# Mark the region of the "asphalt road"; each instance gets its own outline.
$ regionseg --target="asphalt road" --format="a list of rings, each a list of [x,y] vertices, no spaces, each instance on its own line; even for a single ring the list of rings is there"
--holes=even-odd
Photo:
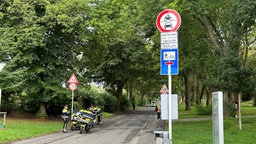
[[[80,134],[79,131],[73,131],[69,130],[68,133],[63,133],[61,132],[42,136],[24,140],[14,142],[11,144],[86,144],[144,144],[155,144],[154,137],[154,131],[163,130],[163,125],[164,125],[163,121],[156,121],[156,114],[153,107],[141,107],[134,111],[133,111],[107,119],[103,119],[103,125],[94,127],[88,133]]]

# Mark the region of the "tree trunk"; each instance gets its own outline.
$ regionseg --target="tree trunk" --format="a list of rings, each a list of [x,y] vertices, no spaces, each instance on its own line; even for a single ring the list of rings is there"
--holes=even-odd
[[[253,95],[253,106],[256,107],[256,95]]]
[[[47,117],[46,110],[46,103],[44,102],[40,102],[39,109],[39,111],[37,113],[37,117],[40,118],[46,118]]]
[[[199,99],[198,103],[201,104],[201,103],[203,96],[205,88],[205,85],[202,85],[202,87],[201,91],[199,95]]]
[[[116,95],[117,99],[116,110],[118,113],[120,110],[120,105],[122,94],[123,87],[123,83],[121,82],[120,81],[117,85]]]
[[[191,77],[191,86],[190,91],[191,89],[191,96],[190,94],[191,100],[191,104],[193,105],[195,101],[195,94],[196,90],[195,92],[196,86],[194,77],[195,76]],[[189,79],[189,81],[190,81],[190,80]]]
[[[140,95],[140,103],[138,104],[143,105],[143,101],[144,95]]]
[[[186,110],[191,110],[191,103],[190,105],[191,101],[190,90],[189,83],[189,79],[190,71],[191,70],[187,69],[183,71],[185,71],[184,77],[185,91],[185,110],[188,111]]]
[[[210,88],[206,86],[206,92],[207,96],[206,105],[207,106],[210,104],[212,96],[211,93],[212,93],[210,89],[208,89]]]
[[[200,88],[200,83],[198,77],[196,80],[196,97],[197,101],[196,99],[197,104],[201,104],[200,94],[200,90],[199,86]]]
[[[127,96],[128,100],[132,100],[133,99],[132,92],[132,84],[129,80],[127,83]]]
[[[46,103],[42,102],[40,104],[40,110],[42,113],[46,113]]]

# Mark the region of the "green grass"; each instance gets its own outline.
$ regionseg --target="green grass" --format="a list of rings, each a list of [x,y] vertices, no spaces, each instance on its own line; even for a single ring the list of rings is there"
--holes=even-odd
[[[173,143],[178,144],[212,144],[213,139],[212,138],[212,125],[211,120],[206,120],[208,121],[201,121],[179,122],[174,122],[173,124],[172,131]],[[226,124],[226,120],[225,119],[224,138],[224,143],[227,144],[250,144],[255,143],[255,138],[256,128],[255,130],[256,122],[256,118],[245,118],[243,119],[242,120],[242,130],[239,130],[238,123],[238,119],[228,119],[227,121],[231,122],[233,124]]]
[[[196,107],[195,106],[191,106],[191,110],[187,111],[185,111],[185,105],[183,104],[179,104],[178,109],[179,119],[192,118],[210,117],[212,116],[210,115],[198,115],[196,109]],[[256,107],[251,106],[253,105],[252,103],[254,102],[250,101],[246,101],[248,102],[243,102],[241,107],[241,115],[244,116],[256,116]]]
[[[113,114],[112,113],[104,112],[102,114],[102,118],[105,118],[113,116]]]
[[[184,104],[180,104],[178,107],[178,117],[179,119],[194,118],[208,117],[211,115],[198,115],[195,107],[193,106],[192,105],[191,110],[187,111],[185,111],[185,106]]]
[[[256,107],[251,106],[253,105],[253,102],[251,101],[247,101],[249,102],[244,102],[240,105],[242,105],[241,108],[241,115],[244,116],[249,116],[256,115]]]
[[[41,121],[31,119],[31,120],[25,119],[27,120],[19,119],[12,119],[7,117],[6,124],[6,128],[0,128],[0,143],[8,142],[17,140],[27,138],[33,137],[60,131],[62,130],[62,120],[56,121]],[[173,122],[173,127],[172,131],[173,143],[178,144],[212,144],[212,123],[210,119],[205,121],[201,121],[179,122]],[[230,118],[225,118],[224,124],[225,124],[224,134],[224,138],[225,144],[236,144],[255,143],[255,138],[256,128],[255,130],[256,122],[256,118],[242,118],[242,130],[239,130],[238,123],[238,119]],[[197,115],[195,107],[192,107],[192,110],[188,111],[183,110],[185,109],[184,105],[179,105],[179,119],[191,118],[210,117],[210,115],[202,116]],[[252,116],[256,114],[256,108],[251,106],[251,103],[247,102],[242,104],[242,116],[248,116],[248,115]],[[110,117],[114,114],[103,112],[103,118]],[[0,117],[0,124],[2,124],[2,117]]]
[[[42,121],[34,120],[12,119],[7,117],[6,123],[6,127],[1,129],[0,130],[0,143],[12,141],[21,139],[28,138],[36,136],[42,135],[54,132],[61,131],[62,127],[62,121]]]
[[[172,127],[172,133],[173,143],[178,144],[212,144],[213,140],[212,135],[212,123],[211,119],[209,120],[199,121],[173,122]],[[255,130],[256,122],[256,118],[242,118],[242,130],[239,130],[239,126],[238,119],[236,118],[225,117],[224,120],[224,143],[227,144],[247,144],[255,143],[255,138],[256,128]],[[212,117],[211,115],[207,115],[201,116],[197,114],[196,107],[192,106],[190,111],[185,111],[185,106],[183,105],[179,105],[179,119],[193,118],[208,117]],[[242,116],[256,116],[256,107],[252,107],[252,102],[250,101],[251,102],[246,102],[242,103],[241,112]],[[165,128],[168,129],[168,123]]]

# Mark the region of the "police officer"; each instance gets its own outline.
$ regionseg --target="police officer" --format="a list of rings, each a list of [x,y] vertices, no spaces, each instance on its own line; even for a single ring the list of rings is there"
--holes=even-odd
[[[101,125],[102,123],[101,118],[102,120],[102,111],[100,107],[96,106],[95,109],[97,117],[97,122],[98,120],[97,124]]]
[[[68,105],[65,105],[62,111],[62,115],[61,115],[63,119],[63,131],[64,133],[67,132],[67,129],[68,117],[70,113],[70,111],[68,109]]]
[[[102,124],[101,119],[102,115],[102,111],[100,107],[96,106],[95,108],[94,105],[91,105],[91,108],[90,106],[89,110],[96,115],[97,119],[97,124],[101,125]]]

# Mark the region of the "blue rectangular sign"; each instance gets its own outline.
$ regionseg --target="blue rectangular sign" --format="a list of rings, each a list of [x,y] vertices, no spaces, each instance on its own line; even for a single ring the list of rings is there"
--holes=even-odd
[[[161,49],[160,56],[160,61],[161,59],[160,66],[160,74],[163,75],[168,75],[168,64],[167,66],[166,62],[173,62],[173,64],[171,66],[171,75],[178,75],[178,49]]]

